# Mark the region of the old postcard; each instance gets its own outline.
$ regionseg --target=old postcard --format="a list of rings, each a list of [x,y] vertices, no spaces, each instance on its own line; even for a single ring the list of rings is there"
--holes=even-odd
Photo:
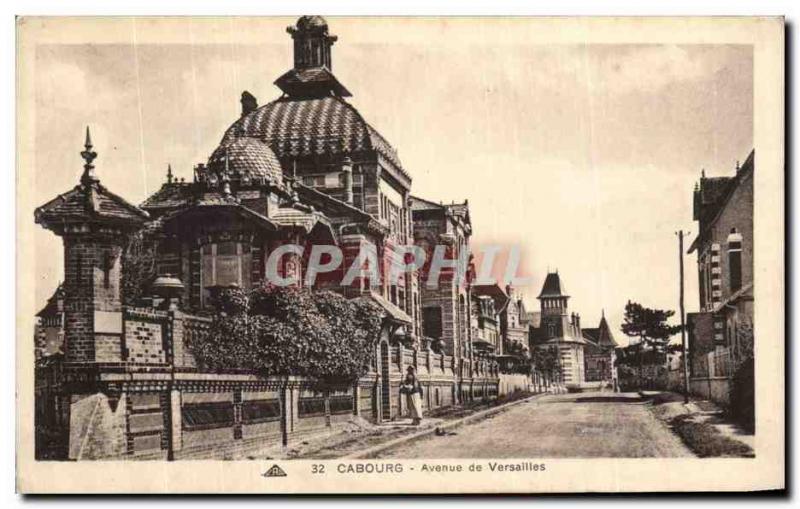
[[[305,15],[295,18],[23,17],[18,19],[17,484],[23,493],[489,493],[736,491],[780,489],[784,486],[784,38],[781,18],[369,18]]]

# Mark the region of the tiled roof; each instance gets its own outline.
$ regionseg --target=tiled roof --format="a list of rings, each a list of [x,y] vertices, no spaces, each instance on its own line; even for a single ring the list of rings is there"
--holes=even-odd
[[[469,216],[469,207],[467,202],[461,203],[452,203],[448,204],[435,202],[415,196],[410,196],[412,211],[441,210],[446,210],[455,216],[463,218],[468,220]]]
[[[602,316],[598,328],[583,328],[582,331],[585,338],[602,347],[614,347],[618,346],[604,316]]]
[[[201,225],[206,218],[220,213],[229,213],[252,222],[268,231],[274,231],[278,230],[278,225],[270,219],[255,211],[236,202],[235,198],[217,193],[206,193],[203,198],[192,206],[171,213],[163,218],[163,230],[173,233],[180,231],[188,225],[195,226]]]
[[[279,161],[269,145],[257,138],[245,137],[229,139],[217,148],[211,156],[206,167],[201,170],[205,172],[213,171],[220,175],[227,172],[229,178],[235,180],[244,178],[251,179],[267,178],[274,183],[281,183],[283,179],[283,171]]]
[[[339,97],[329,96],[312,98],[297,98],[283,97],[257,109],[236,121],[224,135],[222,145],[241,137],[252,137],[261,139],[269,144],[278,157],[295,157],[321,155],[332,155],[375,150],[391,162],[408,177],[403,170],[395,149],[371,126],[367,123],[354,107]]]
[[[410,196],[411,203],[411,207],[412,211],[433,210],[443,210],[445,205],[437,203],[415,196]]]
[[[140,224],[148,219],[148,213],[107,190],[97,181],[87,184],[81,184],[64,194],[58,196],[35,210],[35,218],[36,222],[45,226],[62,224],[71,221],[86,221],[105,220],[116,223],[127,224]]]
[[[539,297],[565,297],[567,296],[562,285],[560,278],[557,272],[555,273],[548,273]]]
[[[63,311],[63,303],[64,293],[63,284],[60,284],[48,300],[46,305],[35,315],[38,317],[52,316]]]
[[[599,334],[599,329],[597,328],[583,328],[582,331],[584,335],[586,338],[596,342]]]
[[[145,200],[139,207],[146,210],[179,208],[185,206],[190,202],[192,194],[192,184],[183,182],[164,183],[161,188]]]
[[[614,338],[610,328],[604,316],[602,316],[598,329],[598,334],[597,341],[599,345],[603,346],[607,346],[614,347],[618,346]]]
[[[324,92],[331,91],[342,97],[348,97],[352,95],[336,78],[326,67],[316,67],[315,68],[295,69],[290,70],[280,77],[274,82],[281,90],[290,95],[297,96],[301,96],[305,94],[312,95],[328,95]]]
[[[346,202],[340,200],[332,196],[300,183],[296,183],[294,189],[297,191],[302,203],[314,206],[319,209],[327,216],[332,218],[347,217],[355,219],[353,220],[369,221],[373,219],[371,215],[356,207]]]
[[[700,187],[695,192],[695,210],[694,219],[699,221],[702,229],[689,247],[688,252],[690,253],[697,249],[701,242],[706,236],[727,204],[730,198],[741,183],[754,172],[754,150],[751,150],[746,160],[737,170],[734,177],[717,177],[709,178],[703,177],[700,182]]]
[[[503,310],[509,301],[509,297],[499,285],[495,284],[489,284],[487,285],[474,285],[472,288],[473,295],[478,296],[488,296],[495,300],[495,311],[499,313]]]

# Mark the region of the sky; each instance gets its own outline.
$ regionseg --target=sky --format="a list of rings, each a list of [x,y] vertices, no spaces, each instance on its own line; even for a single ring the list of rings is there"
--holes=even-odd
[[[340,19],[329,19],[331,33],[340,36],[333,48],[333,73],[354,95],[348,100],[392,143],[413,180],[412,194],[442,202],[469,200],[475,247],[492,243],[520,246],[524,253],[522,270],[533,282],[521,290],[529,309],[538,309],[537,296],[548,270],[557,270],[584,327],[595,327],[603,309],[619,343],[626,343],[619,329],[625,303],[630,299],[651,307],[678,309],[678,229],[688,230],[687,247],[698,230],[692,219],[692,190],[703,168],[708,176],[730,175],[753,147],[753,59],[750,45],[679,45],[541,44],[524,20]],[[38,44],[35,65],[35,168],[20,168],[19,185],[34,185],[39,205],[77,184],[83,166],[80,158],[85,126],[90,124],[97,153],[96,172],[106,187],[137,204],[163,184],[168,163],[178,177],[191,179],[193,166],[207,161],[228,126],[239,117],[241,91],[248,90],[263,104],[281,95],[272,82],[292,66],[291,41],[285,30],[292,18],[169,20],[150,19],[108,21],[113,42],[102,43],[88,35],[70,39],[70,44]],[[42,305],[64,275],[61,239],[38,227],[35,236],[37,277],[36,298]],[[695,257],[686,255],[686,311],[698,309]]]

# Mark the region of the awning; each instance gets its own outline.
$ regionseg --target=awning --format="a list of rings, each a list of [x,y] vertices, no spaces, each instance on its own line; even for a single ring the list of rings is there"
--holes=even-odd
[[[382,296],[378,294],[370,292],[371,293],[359,298],[366,300],[371,301],[377,304],[386,312],[387,316],[386,318],[394,322],[401,324],[412,324],[413,322],[412,318],[400,308],[386,299]]]

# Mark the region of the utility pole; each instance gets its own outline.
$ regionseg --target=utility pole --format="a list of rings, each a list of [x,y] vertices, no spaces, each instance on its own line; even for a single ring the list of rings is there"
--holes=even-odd
[[[688,361],[688,353],[686,341],[685,321],[684,298],[684,272],[683,249],[683,243],[684,233],[682,229],[677,232],[679,243],[679,264],[680,282],[679,286],[680,290],[679,295],[680,320],[681,328],[682,355],[684,378],[684,402],[689,403],[689,384]]]

